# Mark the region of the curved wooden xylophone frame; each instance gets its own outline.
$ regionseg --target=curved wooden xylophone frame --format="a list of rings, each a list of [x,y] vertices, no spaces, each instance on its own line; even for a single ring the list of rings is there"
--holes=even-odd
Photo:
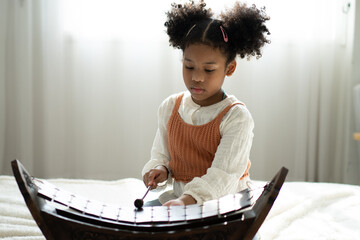
[[[13,160],[12,167],[15,178],[29,210],[37,224],[46,238],[51,240],[54,239],[109,239],[113,240],[148,239],[152,240],[169,239],[249,239],[253,238],[268,214],[285,180],[288,170],[283,167],[265,187],[260,196],[253,205],[249,205],[246,201],[232,211],[210,215],[204,218],[181,221],[146,221],[144,222],[115,220],[107,219],[95,214],[90,214],[70,206],[61,201],[56,201],[45,193],[44,189],[40,188],[29,174],[19,160]],[[239,193],[241,197],[247,194]],[[138,210],[134,208],[135,214]]]

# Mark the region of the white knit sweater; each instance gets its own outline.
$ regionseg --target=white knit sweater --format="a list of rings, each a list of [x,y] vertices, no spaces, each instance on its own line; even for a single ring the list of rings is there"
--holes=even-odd
[[[188,183],[176,182],[173,183],[173,190],[163,193],[159,199],[162,204],[183,194],[191,195],[200,205],[205,201],[219,198],[224,195],[237,192],[247,188],[247,184],[249,177],[239,180],[246,170],[253,138],[253,131],[254,123],[251,114],[245,106],[239,104],[232,107],[223,118],[220,125],[221,140],[212,163],[206,174],[199,178],[197,177]],[[176,99],[179,94],[174,94],[163,101],[159,108],[158,115],[158,129],[156,134],[151,152],[151,159],[144,167],[142,171],[142,176],[151,169],[159,165],[169,166],[170,156],[168,148],[168,141],[166,127],[174,106]],[[186,91],[180,105],[179,112],[180,116],[186,123],[194,125],[200,125],[205,124],[212,120],[224,109],[230,104],[239,101],[233,96],[229,96],[222,101],[212,105],[203,107],[195,103],[192,99],[190,93]]]

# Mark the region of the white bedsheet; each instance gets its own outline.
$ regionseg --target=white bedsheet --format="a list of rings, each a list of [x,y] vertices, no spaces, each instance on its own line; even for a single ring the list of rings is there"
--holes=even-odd
[[[320,183],[292,182],[285,182],[271,211],[259,231],[262,240],[284,239],[288,240],[297,239],[341,239],[355,240],[360,239],[360,187],[351,185]],[[33,220],[14,179],[12,176],[0,176],[0,239],[6,239],[43,240],[44,238]],[[141,180],[128,178],[116,181],[53,179],[47,180],[65,190],[96,200],[111,204],[133,207],[133,201],[142,196],[146,190]],[[157,197],[158,193],[150,192],[146,200],[150,200]],[[262,186],[264,182],[255,181],[255,185]]]

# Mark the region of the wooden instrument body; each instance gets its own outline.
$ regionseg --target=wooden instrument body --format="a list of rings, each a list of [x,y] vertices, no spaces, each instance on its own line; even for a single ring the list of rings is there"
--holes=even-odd
[[[201,205],[191,205],[181,208],[153,207],[142,210],[132,209],[118,209],[126,212],[125,217],[111,217],[111,213],[119,210],[110,211],[108,216],[102,210],[95,211],[85,206],[83,211],[74,203],[68,204],[61,198],[68,198],[65,192],[62,197],[54,196],[45,193],[52,187],[45,184],[36,184],[24,167],[18,160],[13,160],[12,165],[13,171],[20,190],[29,209],[35,221],[47,239],[139,239],[230,239],[252,239],[265,219],[273,204],[289,171],[283,167],[266,186],[254,205],[248,204],[249,197],[246,192],[234,195],[236,206],[227,210],[229,197],[224,197],[224,201],[210,201]],[[203,209],[211,209],[213,204],[217,205],[217,212],[211,214]],[[168,214],[167,218],[161,218],[161,216]],[[86,205],[91,203],[87,200]],[[175,213],[181,211],[180,215]]]

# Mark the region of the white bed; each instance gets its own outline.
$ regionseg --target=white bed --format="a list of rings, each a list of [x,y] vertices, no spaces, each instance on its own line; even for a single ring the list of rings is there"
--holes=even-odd
[[[353,240],[360,239],[360,187],[352,185],[321,183],[295,182],[285,182],[275,203],[267,218],[259,230],[262,240],[272,239],[346,239]],[[26,206],[13,176],[0,176],[0,239],[22,239],[27,240],[44,239],[41,232],[32,218]],[[51,183],[61,188],[86,197],[108,203],[124,206],[133,206],[134,199],[141,197],[146,192],[142,180],[129,178],[115,181],[57,179],[46,179]],[[147,196],[147,200],[154,198],[160,193],[152,192]],[[253,181],[258,186],[263,186],[265,182]]]

